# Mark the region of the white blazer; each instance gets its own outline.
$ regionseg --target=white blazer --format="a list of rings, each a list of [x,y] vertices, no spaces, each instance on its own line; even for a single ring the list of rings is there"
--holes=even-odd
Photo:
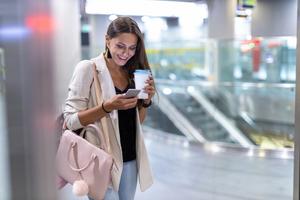
[[[83,127],[80,122],[78,116],[78,112],[96,106],[96,96],[94,88],[94,84],[91,85],[93,78],[93,69],[92,60],[96,64],[104,101],[107,100],[116,95],[115,88],[110,74],[107,67],[103,54],[90,60],[83,60],[76,65],[69,87],[68,96],[65,103],[64,115],[67,127],[72,130],[75,130]],[[118,122],[118,114],[117,110],[113,110],[112,112],[106,115],[108,124],[111,153],[114,159],[114,164],[111,172],[112,174],[112,184],[115,191],[118,191],[123,166],[123,162],[121,145]],[[136,113],[136,136],[137,164],[140,187],[141,191],[144,191],[153,184],[153,178],[146,150],[141,126],[138,111],[136,108],[137,115]],[[94,123],[101,129],[102,125],[98,121]]]

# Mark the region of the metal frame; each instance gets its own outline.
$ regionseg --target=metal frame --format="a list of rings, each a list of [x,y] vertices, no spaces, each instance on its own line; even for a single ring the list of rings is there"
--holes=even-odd
[[[299,200],[300,195],[299,190],[299,173],[300,161],[299,157],[300,149],[300,134],[299,136],[300,128],[300,122],[299,124],[300,116],[300,81],[299,77],[300,73],[300,59],[299,61],[300,56],[300,52],[299,50],[300,46],[300,42],[297,42],[297,56],[296,81],[296,90],[295,111],[295,137],[294,159],[294,178],[293,199],[295,200]],[[298,1],[297,20],[297,38],[299,41],[300,35],[300,28],[299,24],[300,20],[300,8],[299,3]]]
[[[50,0],[41,0],[38,4],[32,0],[17,0],[15,1],[5,0],[0,2],[1,23],[3,23],[3,27],[18,27],[22,30],[26,30],[29,28],[25,24],[26,19],[33,21],[30,33],[26,34],[20,33],[8,35],[1,34],[0,45],[5,51],[5,65],[6,73],[5,88],[6,116],[7,124],[9,161],[8,159],[9,170],[7,173],[10,179],[8,183],[11,189],[11,199],[21,199],[25,200],[40,199],[56,199],[55,186],[55,169],[53,166],[53,160],[55,151],[53,144],[55,143],[54,132],[54,127],[50,124],[55,118],[53,114],[53,90],[52,85],[53,79],[52,42],[53,32],[49,23],[49,29],[41,29],[35,22],[45,18],[51,20]]]

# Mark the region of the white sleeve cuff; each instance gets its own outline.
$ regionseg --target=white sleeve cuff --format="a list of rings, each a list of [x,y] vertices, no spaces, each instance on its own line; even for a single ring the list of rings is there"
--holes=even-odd
[[[66,117],[66,124],[68,128],[68,129],[72,130],[76,130],[81,128],[84,127],[80,122],[78,115],[78,111],[77,113],[72,114]]]

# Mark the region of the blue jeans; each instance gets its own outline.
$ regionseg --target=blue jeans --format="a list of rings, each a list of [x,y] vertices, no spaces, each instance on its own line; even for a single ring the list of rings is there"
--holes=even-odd
[[[136,159],[132,161],[124,162],[123,165],[123,170],[121,176],[120,184],[118,193],[112,189],[110,186],[106,192],[104,200],[134,200],[135,192],[136,192],[137,180],[137,166]],[[94,199],[88,198],[92,200]]]

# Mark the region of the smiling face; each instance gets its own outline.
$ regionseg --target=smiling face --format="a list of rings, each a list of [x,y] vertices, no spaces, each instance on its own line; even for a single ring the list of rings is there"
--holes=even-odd
[[[129,59],[133,57],[136,51],[137,46],[137,42],[138,40],[136,35],[132,33],[122,33],[116,37],[112,38],[106,37],[106,44],[110,52],[112,59],[116,65],[121,66],[123,66],[127,63]]]

